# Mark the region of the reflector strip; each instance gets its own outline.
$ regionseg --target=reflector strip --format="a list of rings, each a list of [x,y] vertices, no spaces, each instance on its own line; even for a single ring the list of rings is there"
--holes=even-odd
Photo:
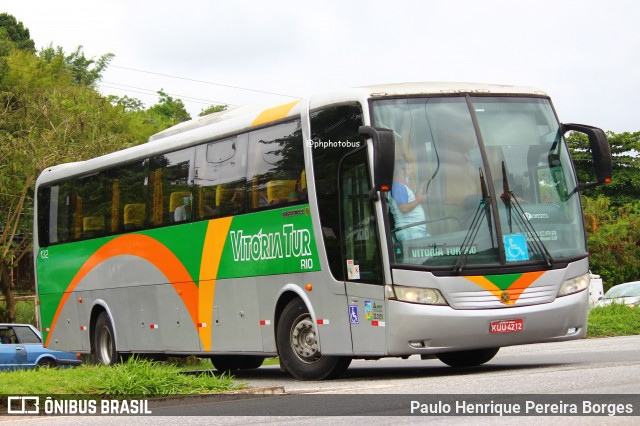
[[[326,325],[330,324],[330,323],[329,319],[318,319],[317,322],[318,325]]]
[[[383,327],[385,327],[385,323],[384,321],[372,320],[371,323],[372,326]]]
[[[82,331],[86,331],[87,329],[87,327],[85,326],[80,326],[80,330]]]
[[[158,329],[159,327],[159,325],[157,324],[150,324],[150,329]]]
[[[207,323],[198,323],[198,328],[205,328],[207,327]]]
[[[259,323],[261,326],[267,325],[271,325],[271,321],[269,320],[260,320]]]

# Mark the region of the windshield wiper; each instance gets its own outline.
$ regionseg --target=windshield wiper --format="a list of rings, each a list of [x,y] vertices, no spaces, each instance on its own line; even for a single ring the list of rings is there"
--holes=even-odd
[[[536,249],[540,254],[548,267],[552,267],[554,261],[550,253],[529,221],[517,198],[510,189],[508,178],[506,170],[505,161],[502,162],[503,186],[503,193],[499,196],[507,208],[507,216],[509,229],[509,233],[513,233],[513,224],[515,223],[520,230],[524,230],[526,234],[531,237],[532,241],[528,242],[531,247]],[[512,213],[515,209],[515,215]]]
[[[460,247],[460,255],[454,267],[454,273],[461,273],[463,269],[466,265],[471,247],[482,225],[482,220],[486,217],[489,229],[489,233],[491,237],[492,247],[494,244],[490,212],[491,204],[491,198],[486,183],[482,169],[480,167],[479,171],[479,175],[482,197],[475,213],[468,231]]]

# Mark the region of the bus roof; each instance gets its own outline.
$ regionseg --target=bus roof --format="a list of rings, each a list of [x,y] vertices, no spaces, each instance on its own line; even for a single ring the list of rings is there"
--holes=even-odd
[[[247,105],[196,118],[179,124],[151,136],[148,142],[88,160],[54,166],[46,168],[38,179],[37,184],[54,181],[73,175],[80,176],[84,174],[91,173],[119,164],[129,163],[136,160],[217,139],[250,129],[267,123],[300,115],[302,105],[309,105],[311,109],[321,106],[350,101],[365,102],[369,99],[382,97],[459,94],[467,93],[474,94],[527,95],[546,96],[545,92],[532,87],[475,83],[435,82],[404,83],[373,85],[335,91],[314,95],[305,100],[299,99],[283,104],[267,106],[263,105]]]
[[[546,96],[546,93],[536,88],[523,86],[458,82],[408,82],[406,83],[386,84],[366,86],[362,88],[369,92],[369,97],[393,96],[406,95],[434,95],[443,94],[466,93],[509,94],[519,94],[542,95]]]

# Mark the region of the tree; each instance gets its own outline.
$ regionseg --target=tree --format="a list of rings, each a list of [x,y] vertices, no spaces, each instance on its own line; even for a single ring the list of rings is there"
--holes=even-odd
[[[223,111],[227,110],[227,105],[211,105],[208,107],[203,109],[198,115],[201,117],[206,115]]]
[[[633,280],[637,280],[640,275],[640,203],[627,204],[617,208],[612,206],[611,200],[602,195],[596,198],[582,197],[587,237],[587,244],[590,256],[590,268],[602,277],[605,285],[605,290],[616,284]]]
[[[611,132],[607,132],[612,155],[613,183],[584,190],[582,198],[591,270],[602,276],[606,289],[616,284],[640,278],[640,201],[640,159],[636,156],[640,149],[640,132],[631,133],[627,132],[618,134]],[[567,139],[580,182],[594,182],[595,178],[587,137],[579,133],[572,133]]]
[[[144,110],[144,104],[140,100],[136,98],[132,98],[125,95],[121,97],[113,95],[109,95],[107,98],[111,104],[116,105],[123,108],[124,111],[129,112],[139,112]]]
[[[617,134],[613,132],[606,132],[609,142],[613,158],[613,183],[586,190],[583,193],[593,198],[602,195],[610,199],[613,206],[619,207],[640,199],[640,158],[636,157],[640,149],[640,132],[631,133],[627,132]],[[587,136],[573,131],[567,139],[572,155],[578,176],[580,182],[596,182]]]
[[[129,133],[134,136],[141,142],[145,142],[149,136],[181,122],[191,119],[181,100],[172,98],[161,90],[158,92],[160,96],[159,102],[147,109],[144,109],[144,105],[140,100],[126,96],[121,97],[115,96],[109,96],[108,98],[111,104],[121,109],[125,114],[123,118],[125,120]]]
[[[62,47],[53,48],[51,44],[47,48],[40,51],[39,56],[46,62],[62,59],[64,63],[66,72],[70,74],[73,83],[90,87],[94,87],[95,83],[99,80],[111,61],[115,57],[111,52],[103,55],[97,59],[89,59],[85,57],[82,46],[78,46],[74,52],[66,56],[63,51]]]
[[[0,50],[0,54],[5,55],[14,48],[20,50],[35,52],[35,44],[31,37],[28,29],[13,16],[6,13],[0,13],[0,40],[5,42]],[[6,50],[3,53],[2,50]]]
[[[0,321],[15,321],[15,304],[13,283],[10,279],[11,269],[27,251],[32,241],[33,185],[38,174],[47,166],[86,159],[139,143],[128,131],[124,110],[113,106],[91,86],[99,76],[90,70],[79,73],[79,62],[68,61],[75,55],[66,56],[60,49],[54,54],[43,57],[26,50],[13,49],[5,58],[6,71],[0,78],[0,283],[6,302],[6,309],[0,309]],[[75,78],[79,75],[92,75],[93,80]],[[93,62],[85,61],[85,65],[90,66]]]
[[[182,100],[172,98],[161,89],[157,92],[160,98],[159,102],[148,110],[150,119],[156,124],[163,128],[169,127],[191,119],[191,117],[187,111]]]

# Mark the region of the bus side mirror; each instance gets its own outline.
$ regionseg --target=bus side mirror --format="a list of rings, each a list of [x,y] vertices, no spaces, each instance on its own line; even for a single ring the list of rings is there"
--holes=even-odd
[[[359,134],[369,137],[373,140],[373,169],[374,182],[371,195],[378,191],[386,192],[390,191],[393,183],[394,168],[395,160],[395,140],[393,130],[382,128],[376,128],[369,126],[359,126]]]
[[[577,131],[587,135],[589,140],[590,148],[597,178],[597,183],[583,185],[582,188],[611,183],[612,179],[612,163],[610,147],[605,134],[602,129],[586,125],[576,124],[561,124],[561,129],[563,134],[569,131]]]

